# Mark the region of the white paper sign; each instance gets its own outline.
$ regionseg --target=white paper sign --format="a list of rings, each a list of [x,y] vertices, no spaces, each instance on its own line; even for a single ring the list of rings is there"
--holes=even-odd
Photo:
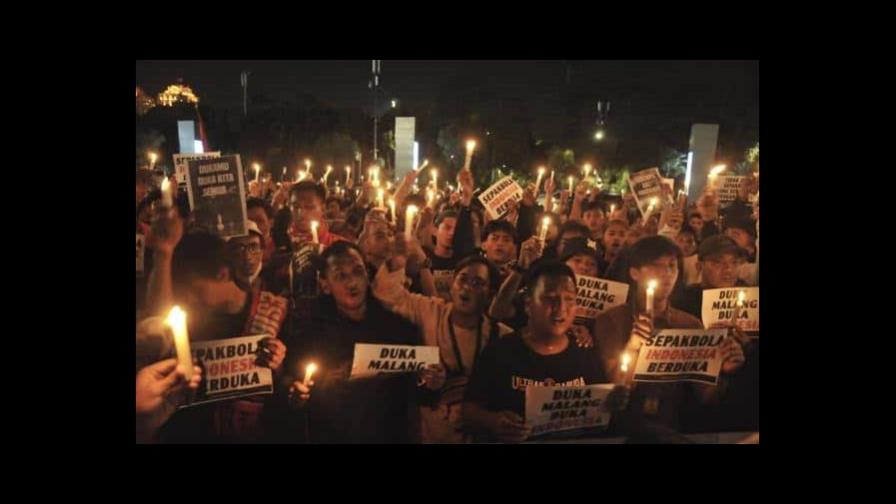
[[[432,364],[438,364],[440,360],[438,346],[389,345],[356,343],[351,373],[351,378],[360,378],[374,376],[383,373],[409,373],[421,371]]]

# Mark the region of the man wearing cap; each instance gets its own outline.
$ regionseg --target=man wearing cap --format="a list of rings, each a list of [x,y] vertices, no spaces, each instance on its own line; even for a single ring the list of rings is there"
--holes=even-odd
[[[729,330],[735,338],[742,343],[745,362],[743,367],[719,384],[725,391],[718,401],[707,404],[690,404],[684,411],[684,423],[688,431],[753,430],[758,429],[758,393],[759,347],[758,340],[751,340],[739,328],[733,327]],[[725,235],[715,235],[705,239],[699,246],[697,267],[701,274],[701,283],[687,286],[678,298],[672,300],[673,305],[697,318],[702,317],[703,290],[748,286],[737,274],[746,263],[747,252],[731,238]]]
[[[682,291],[677,299],[673,299],[673,306],[696,317],[701,319],[703,290],[744,286],[748,286],[744,281],[738,278],[738,274],[747,257],[747,252],[742,248],[731,238],[725,235],[715,235],[705,239],[699,246],[697,268],[701,278],[699,283],[689,285]]]
[[[270,282],[265,280],[262,274],[263,263],[262,259],[265,246],[265,241],[262,233],[257,224],[251,220],[248,220],[248,235],[233,237],[227,242],[236,257],[235,272],[237,277],[254,291],[271,290],[269,286]]]
[[[734,240],[740,248],[746,252],[746,260],[739,269],[738,276],[747,285],[758,285],[758,270],[757,257],[758,253],[757,238],[757,222],[749,218],[739,218],[727,221],[725,227],[724,234]]]

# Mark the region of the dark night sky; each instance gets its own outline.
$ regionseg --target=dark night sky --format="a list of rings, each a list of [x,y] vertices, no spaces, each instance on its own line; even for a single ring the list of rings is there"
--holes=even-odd
[[[721,119],[723,128],[758,130],[759,102],[758,61],[529,61],[382,60],[381,84],[387,97],[397,97],[409,108],[433,104],[439,93],[465,93],[483,89],[520,100],[532,119],[547,128],[560,121],[563,113],[562,91],[566,82],[566,69],[570,67],[572,88],[589,99],[590,109],[596,109],[596,98],[609,99],[613,104],[612,121],[622,120],[639,129]],[[305,92],[335,106],[370,107],[370,93],[367,86],[371,68],[370,60],[340,61],[140,61],[136,63],[136,83],[153,95],[180,76],[192,87],[203,103],[213,107],[238,108],[242,103],[240,71],[249,70],[249,94],[261,93],[276,99],[291,101]],[[686,126],[681,134],[686,141],[688,133]]]

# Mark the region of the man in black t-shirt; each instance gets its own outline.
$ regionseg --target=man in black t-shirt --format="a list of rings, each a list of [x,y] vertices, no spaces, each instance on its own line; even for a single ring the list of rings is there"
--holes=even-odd
[[[576,298],[575,277],[567,265],[547,262],[538,266],[531,272],[527,287],[526,310],[529,316],[528,326],[521,331],[502,338],[484,350],[473,372],[465,393],[463,411],[464,421],[475,431],[477,441],[521,442],[531,433],[524,420],[526,387],[555,385],[578,386],[607,382],[598,353],[592,348],[582,348],[570,343],[567,332],[573,324]],[[622,410],[627,400],[627,390],[620,386],[613,391],[607,401],[611,410]]]

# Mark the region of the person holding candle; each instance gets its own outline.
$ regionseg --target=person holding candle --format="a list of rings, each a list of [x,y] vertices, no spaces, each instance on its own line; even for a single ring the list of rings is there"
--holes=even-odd
[[[237,284],[233,256],[222,239],[215,235],[204,232],[192,233],[182,236],[182,225],[174,215],[161,216],[154,224],[156,265],[150,275],[147,300],[154,313],[161,315],[175,302],[187,313],[188,333],[191,339],[198,341],[258,335],[258,354],[256,365],[270,367],[276,378],[287,352],[283,341],[288,304],[286,299],[266,291],[250,291]],[[255,396],[193,407],[177,412],[160,431],[160,439],[167,442],[245,442],[262,440],[267,433],[262,414],[268,402],[264,397]],[[138,327],[138,362],[152,362],[169,356],[174,349],[163,331],[161,339],[151,324]]]
[[[177,407],[186,402],[186,394],[198,390],[202,377],[202,368],[193,364],[191,377],[187,378],[183,368],[175,358],[168,358],[148,365],[138,370],[136,374],[136,442],[141,443],[148,443],[155,442],[160,427],[177,411]]]
[[[620,356],[627,351],[632,357],[632,362],[637,362],[636,357],[642,343],[659,329],[679,329],[702,328],[702,322],[697,318],[672,306],[670,299],[678,278],[682,252],[673,241],[661,236],[644,237],[634,244],[627,255],[630,289],[629,302],[600,314],[595,320],[592,333],[600,350],[605,373],[616,380],[620,380],[619,367]],[[631,407],[626,411],[625,422],[628,433],[634,436],[649,436],[657,427],[677,431],[682,431],[683,404],[689,401],[711,402],[719,398],[719,387],[687,382],[668,383],[636,383],[633,389]],[[734,373],[743,363],[742,347],[737,340],[730,338],[725,340],[720,349],[723,355],[722,373]],[[648,285],[655,285],[650,297]],[[646,315],[650,312],[654,313],[652,317]]]
[[[514,443],[526,440],[530,431],[524,422],[526,386],[564,385],[584,385],[610,382],[601,365],[600,355],[595,348],[582,348],[571,343],[567,335],[573,324],[576,301],[575,275],[566,265],[548,261],[534,267],[528,276],[525,303],[525,308],[529,317],[527,326],[521,330],[498,339],[483,351],[466,387],[462,409],[463,420],[471,427],[478,442],[497,442]],[[613,411],[624,410],[628,395],[626,387],[616,386],[608,399],[609,408]],[[595,430],[589,430],[588,435],[596,435]]]
[[[294,242],[304,243],[312,241],[311,222],[316,220],[319,224],[318,233],[318,242],[325,248],[339,241],[344,241],[348,239],[330,232],[329,227],[324,219],[324,203],[326,199],[325,189],[319,184],[309,180],[292,185],[289,194],[289,206],[292,212],[292,224],[290,228],[290,234]]]
[[[405,443],[412,440],[409,408],[418,387],[436,390],[442,386],[438,374],[430,370],[415,374],[392,374],[371,378],[348,380],[356,343],[414,345],[418,341],[416,328],[411,323],[386,309],[371,293],[364,257],[359,248],[350,242],[340,241],[327,248],[320,257],[321,267],[320,276],[322,295],[316,302],[309,319],[299,321],[301,325],[293,332],[286,366],[292,375],[289,381],[298,389],[296,382],[303,381],[302,364],[314,361],[320,370],[316,375],[306,404],[300,405],[307,414],[309,441],[317,443]]]

